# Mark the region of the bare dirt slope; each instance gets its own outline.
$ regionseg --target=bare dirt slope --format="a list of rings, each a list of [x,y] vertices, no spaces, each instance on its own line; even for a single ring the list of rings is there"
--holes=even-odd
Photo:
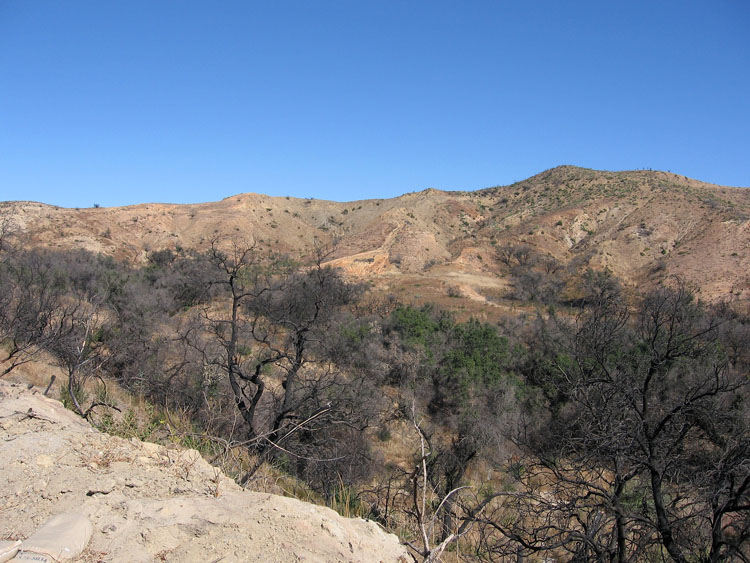
[[[390,289],[413,288],[415,278],[424,278],[422,293],[443,296],[458,276],[466,298],[481,301],[485,292],[503,292],[505,272],[497,258],[497,248],[510,244],[523,244],[575,267],[606,267],[631,284],[650,285],[676,273],[700,287],[705,300],[720,299],[731,293],[743,299],[750,299],[750,189],[715,186],[666,172],[648,171],[607,172],[562,165],[515,184],[471,192],[446,192],[430,189],[390,199],[338,202],[242,194],[218,202],[192,205],[148,204],[118,208],[65,209],[32,202],[7,202],[0,205],[0,218],[8,217],[37,244],[55,248],[84,248],[142,262],[151,250],[206,247],[214,237],[254,240],[263,248],[298,256],[309,251],[314,244],[340,239],[333,261],[353,275]]]
[[[169,449],[133,439],[129,441],[100,433],[61,405],[25,385],[0,382],[0,539],[25,539],[52,515],[75,511],[90,517],[95,533],[80,561],[150,562],[155,561],[204,562],[368,561],[406,561],[405,551],[395,535],[384,533],[374,522],[344,518],[329,509],[278,496],[245,491],[210,465],[194,450]]]

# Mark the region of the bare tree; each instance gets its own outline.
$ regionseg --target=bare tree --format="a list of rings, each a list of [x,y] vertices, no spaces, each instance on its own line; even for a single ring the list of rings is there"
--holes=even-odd
[[[639,561],[657,545],[675,561],[689,561],[689,555],[702,553],[706,561],[747,558],[750,465],[743,456],[750,444],[746,425],[747,367],[729,361],[718,339],[720,322],[695,300],[692,292],[680,278],[644,297],[633,316],[606,274],[593,282],[588,307],[573,326],[562,327],[544,360],[536,364],[529,380],[546,394],[550,414],[547,422],[521,436],[520,442],[529,452],[519,484],[523,489],[515,508],[523,517],[513,522],[493,525],[500,534],[495,548],[507,549],[509,537],[525,552],[567,550],[574,557],[604,561]]]
[[[216,240],[206,255],[215,273],[211,283],[218,292],[213,303],[202,306],[182,332],[184,341],[199,354],[203,367],[216,370],[226,377],[233,401],[245,424],[245,442],[258,456],[258,461],[241,480],[247,482],[264,459],[287,456],[294,459],[294,471],[309,476],[325,474],[318,462],[330,467],[343,460],[351,459],[359,450],[343,446],[359,443],[357,436],[369,425],[372,393],[365,380],[342,373],[326,360],[326,341],[337,328],[342,312],[359,298],[362,288],[345,281],[336,270],[324,265],[320,256],[303,269],[283,258],[262,253],[255,244],[232,243],[222,248]],[[340,475],[351,473],[356,464],[348,463],[348,470],[339,466]],[[322,475],[320,483],[331,481]]]
[[[498,259],[507,266],[523,266],[532,265],[535,261],[536,255],[530,246],[523,244],[514,245],[508,244],[498,247],[497,252]]]
[[[123,344],[123,340],[113,336],[121,331],[121,326],[117,324],[116,305],[117,296],[121,293],[127,278],[113,260],[85,252],[70,252],[59,255],[54,255],[50,258],[58,264],[56,269],[64,275],[65,293],[60,299],[60,304],[51,321],[54,336],[44,345],[67,374],[67,398],[76,412],[87,419],[98,406],[114,407],[106,397],[105,367],[117,353],[117,348]],[[84,400],[87,395],[86,382],[95,378],[99,384],[100,396]]]
[[[38,352],[56,338],[58,326],[55,321],[60,314],[66,283],[64,276],[51,260],[48,254],[40,251],[25,251],[18,248],[6,249],[2,254],[0,266],[0,343],[5,347],[0,360],[0,377],[6,375],[19,366],[32,360]]]
[[[105,400],[93,399],[85,402],[85,383],[93,377],[99,380],[101,386],[106,386],[102,374],[103,368],[109,358],[102,336],[103,327],[102,316],[99,305],[80,301],[65,307],[55,321],[57,328],[57,336],[48,347],[66,372],[67,378],[67,398],[76,412],[87,419],[97,406],[112,406]]]

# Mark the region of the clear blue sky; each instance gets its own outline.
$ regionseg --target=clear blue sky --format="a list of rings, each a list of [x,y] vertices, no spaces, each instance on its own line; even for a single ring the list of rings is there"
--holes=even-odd
[[[724,185],[750,185],[750,4],[747,0],[611,1],[306,0],[302,1],[76,0],[0,0],[0,200],[34,200],[63,206],[120,205],[144,202],[203,202],[247,191],[338,200],[393,196],[425,188],[474,189],[517,181],[561,163],[611,170],[642,168],[663,169]]]

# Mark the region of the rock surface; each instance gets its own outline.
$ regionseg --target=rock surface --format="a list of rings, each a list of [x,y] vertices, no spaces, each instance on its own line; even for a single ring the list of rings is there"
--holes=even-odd
[[[0,383],[0,539],[25,539],[53,515],[65,512],[78,512],[90,517],[95,532],[80,561],[177,562],[220,562],[261,561],[266,562],[307,561],[376,562],[407,561],[406,552],[395,535],[383,532],[375,522],[345,518],[330,509],[279,496],[246,491],[206,462],[197,451],[172,449],[134,439],[126,440],[98,432],[59,403],[22,384]]]

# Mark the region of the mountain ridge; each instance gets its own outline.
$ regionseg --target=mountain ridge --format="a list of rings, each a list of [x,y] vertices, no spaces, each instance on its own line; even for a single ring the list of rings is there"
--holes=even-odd
[[[338,244],[328,259],[351,275],[368,281],[380,289],[423,298],[444,296],[448,288],[458,285],[464,296],[478,306],[486,305],[485,293],[502,293],[507,286],[507,270],[498,258],[498,249],[511,245],[525,245],[572,268],[608,268],[631,285],[652,285],[670,275],[679,275],[701,288],[704,299],[750,298],[750,189],[714,185],[669,172],[642,170],[610,172],[565,165],[546,170],[517,183],[474,191],[445,191],[431,188],[386,199],[370,199],[345,202],[245,193],[202,204],[146,203],[122,207],[71,209],[34,202],[5,202],[0,205],[0,217],[8,217],[33,245],[64,249],[83,248],[142,263],[152,251],[164,249],[203,249],[215,238],[253,239],[263,249],[302,257],[316,245]]]

